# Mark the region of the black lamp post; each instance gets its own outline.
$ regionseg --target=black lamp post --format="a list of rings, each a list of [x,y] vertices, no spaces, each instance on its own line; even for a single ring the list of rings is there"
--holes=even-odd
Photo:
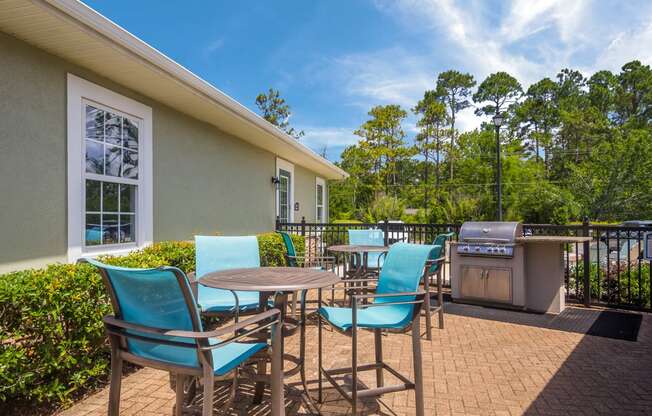
[[[503,122],[503,118],[498,112],[492,119],[495,126],[496,138],[496,156],[497,160],[496,179],[497,201],[497,220],[502,222],[502,188],[501,184],[502,178],[501,157],[500,142],[500,128]]]

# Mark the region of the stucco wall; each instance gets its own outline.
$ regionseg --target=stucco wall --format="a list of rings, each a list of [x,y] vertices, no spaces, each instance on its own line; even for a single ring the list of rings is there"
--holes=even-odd
[[[270,180],[275,171],[275,155],[224,133],[213,127],[125,89],[107,80],[0,32],[0,231],[0,272],[38,266],[56,261],[66,261],[67,241],[66,206],[66,76],[69,72],[148,105],[153,108],[154,204],[154,239],[158,241],[170,239],[188,239],[198,233],[231,235],[263,232],[273,230],[275,215],[274,188]],[[301,203],[299,220],[303,214],[309,222],[314,218],[314,174],[296,165],[295,199]]]

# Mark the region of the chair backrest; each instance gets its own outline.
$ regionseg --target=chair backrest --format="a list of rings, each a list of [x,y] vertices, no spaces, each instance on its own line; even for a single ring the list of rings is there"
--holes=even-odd
[[[454,236],[454,233],[444,233],[436,236],[436,237],[432,244],[433,246],[438,247],[431,252],[430,260],[434,260],[441,257],[446,255],[446,241],[450,239]],[[435,273],[438,269],[438,264],[435,263],[430,266],[429,273]]]
[[[380,246],[384,246],[384,233],[382,230],[374,229],[369,229],[357,230],[349,229],[348,232],[349,240],[349,244],[354,245],[363,245]]]
[[[173,330],[202,331],[200,315],[187,278],[181,270],[171,267],[164,267],[153,269],[134,269],[108,265],[93,259],[83,259],[98,268],[109,293],[116,318],[129,323],[150,327]],[[135,355],[145,358],[181,365],[197,367],[199,363],[195,341],[189,339],[141,334],[135,331],[128,331],[127,333],[163,340],[188,343],[189,348],[167,345],[161,349],[161,344],[149,342],[126,336],[128,350]]]
[[[235,236],[231,237],[219,236],[195,236],[196,250],[196,275],[198,278],[208,273],[218,271],[239,268],[249,268],[260,267],[260,259],[258,242],[256,236]]]
[[[288,266],[293,267],[297,267],[297,260],[291,257],[297,256],[295,247],[290,235],[286,232],[282,231],[277,231],[277,233],[281,235],[283,241],[286,248],[288,259],[287,258]]]
[[[415,292],[419,287],[420,282],[424,274],[426,263],[435,247],[430,245],[425,245],[405,243],[394,243],[389,250],[385,259],[383,267],[380,272],[378,284],[376,292],[379,294],[386,294],[406,292]],[[413,300],[413,296],[407,297],[377,298],[375,301],[380,303]]]

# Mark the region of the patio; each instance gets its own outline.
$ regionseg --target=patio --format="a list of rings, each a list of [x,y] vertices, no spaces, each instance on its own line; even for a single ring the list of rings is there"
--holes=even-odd
[[[577,308],[578,322],[563,330],[550,329],[538,324],[541,316],[515,312],[493,311],[479,307],[450,304],[444,330],[434,330],[432,342],[422,339],[426,414],[441,415],[534,415],[585,414],[640,415],[649,413],[652,401],[652,315],[644,313],[637,342],[585,335],[587,309]],[[171,415],[174,403],[174,392],[169,388],[167,372],[144,369],[124,378],[120,414],[152,416]],[[365,414],[380,415],[410,415],[414,413],[414,392],[402,392],[364,401]],[[392,334],[383,340],[386,362],[406,374],[412,375],[410,334]],[[350,363],[350,341],[325,329],[325,366],[344,366]],[[58,416],[86,416],[105,415],[107,410],[108,387],[63,412]],[[265,415],[269,413],[267,397],[260,406],[251,406],[253,387],[246,383],[240,386],[233,414]],[[286,397],[286,414],[311,414],[300,398],[300,384],[297,377],[287,382]],[[311,388],[316,388],[317,363],[316,340],[316,325],[308,325],[308,378],[312,381]],[[324,415],[346,415],[350,407],[335,391],[326,390],[325,402],[321,410]],[[363,331],[359,340],[360,362],[373,362],[373,348],[363,348],[373,343],[373,333]],[[362,382],[373,385],[373,372],[361,375]],[[285,346],[292,352],[297,347],[294,339],[289,339]],[[217,393],[216,402],[221,402],[225,395]],[[426,329],[422,319],[422,333]]]

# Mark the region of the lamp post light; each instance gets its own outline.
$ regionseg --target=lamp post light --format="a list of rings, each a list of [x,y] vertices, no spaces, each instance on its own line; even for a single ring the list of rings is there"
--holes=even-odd
[[[501,158],[500,141],[500,128],[504,120],[500,113],[497,113],[492,120],[494,124],[495,128],[496,142],[496,156],[497,160],[496,167],[496,179],[497,201],[497,220],[502,222],[502,188],[501,184],[502,176]]]

